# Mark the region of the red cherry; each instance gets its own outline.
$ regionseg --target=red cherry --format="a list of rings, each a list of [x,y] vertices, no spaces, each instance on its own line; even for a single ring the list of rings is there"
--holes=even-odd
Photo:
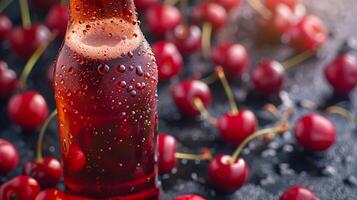
[[[316,50],[322,47],[326,42],[328,37],[326,28],[324,24],[318,17],[314,16],[306,16],[300,20],[301,21],[294,26],[293,26],[284,34],[287,41],[290,45],[296,49],[301,51],[310,50]]]
[[[20,200],[34,200],[40,191],[41,190],[39,185],[36,180],[30,177],[26,176],[18,176],[14,178],[3,184],[0,188],[0,199],[3,200],[15,200],[13,199]]]
[[[4,15],[0,15],[0,42],[6,39],[7,39],[8,36],[12,29],[12,23],[10,19],[6,16]]]
[[[22,174],[25,175],[32,177],[38,181],[42,188],[48,188],[55,187],[60,181],[62,177],[62,167],[60,162],[56,159],[52,157],[46,157],[41,161],[29,161],[27,162],[23,165]]]
[[[51,34],[49,30],[46,26],[39,24],[33,24],[31,27],[27,28],[19,27],[15,27],[10,34],[9,38],[11,47],[14,52],[20,57],[29,58],[40,45],[44,42],[49,39]]]
[[[220,131],[221,136],[224,141],[235,146],[237,146],[245,139],[256,131],[257,127],[257,120],[253,112],[252,112],[248,110],[242,110],[235,114],[228,112],[221,116],[218,121],[218,127]]]
[[[81,170],[82,170],[86,163],[86,158],[84,153],[80,147],[78,145],[72,144],[69,149],[68,153],[64,158],[64,170],[65,174],[71,174],[79,172]]]
[[[262,62],[252,71],[252,81],[254,85],[256,91],[262,94],[267,96],[277,94],[283,89],[285,76],[285,70],[284,68],[279,62],[271,60],[267,60]]]
[[[326,150],[334,144],[336,135],[335,126],[331,121],[324,117],[318,114],[312,113],[313,114],[306,115],[301,118],[297,122],[294,127],[294,134],[296,139],[298,143],[308,150],[313,151],[321,151]]]
[[[151,33],[155,34],[157,36],[163,36],[170,30],[174,28],[182,22],[182,17],[180,12],[176,7],[164,4],[157,4],[147,9],[145,16],[147,26]]]
[[[209,181],[214,188],[221,192],[231,193],[237,190],[242,187],[247,180],[249,176],[249,168],[247,164],[244,159],[240,158],[235,162],[231,164],[231,156],[225,155],[219,155],[213,159],[210,163],[208,167]]]
[[[267,8],[273,11],[280,5],[285,5],[289,7],[290,9],[294,9],[295,7],[298,3],[298,1],[296,0],[265,0],[265,4]]]
[[[319,199],[313,192],[306,188],[299,186],[293,186],[295,187],[291,187],[286,190],[279,199],[280,200],[319,200]]]
[[[193,194],[189,194],[187,195],[183,195],[175,197],[174,200],[206,200],[206,199],[200,196]]]
[[[156,4],[159,4],[160,2],[160,0],[134,0],[135,4],[135,6],[139,9],[137,10],[144,11],[153,6]]]
[[[208,107],[212,101],[212,97],[211,92],[208,86],[204,82],[197,80],[185,80],[175,85],[171,88],[171,93],[174,101],[177,107],[183,115],[190,117],[194,117],[200,114],[199,110],[197,110],[195,104],[194,106],[194,102],[195,98],[199,98],[203,104],[203,106]]]
[[[196,23],[202,24],[206,23],[210,23],[214,29],[219,29],[224,27],[227,21],[228,16],[226,10],[220,5],[216,3],[212,2],[206,2],[206,1],[200,4],[199,4],[193,9],[192,14],[193,21]]]
[[[0,98],[6,98],[12,95],[16,89],[17,85],[17,76],[15,72],[13,70],[9,69],[7,63],[0,61]]]
[[[161,133],[158,136],[158,149],[157,147],[158,155],[159,174],[170,173],[176,166],[176,156],[175,158],[176,150],[176,139],[172,136],[167,134]]]
[[[47,103],[42,95],[34,91],[26,91],[28,92],[21,93],[14,96],[10,99],[8,106],[8,112],[11,119],[17,124],[21,127],[27,130],[33,130],[42,125],[46,119],[49,111]]]
[[[212,1],[224,7],[225,9],[229,11],[230,10],[240,7],[240,6],[242,2],[241,0],[214,0]]]
[[[239,78],[246,70],[248,66],[250,58],[246,48],[240,44],[222,43],[215,47],[212,54],[212,58],[215,64],[220,65],[221,65],[225,72],[228,78],[233,79]]]
[[[47,15],[46,20],[46,25],[53,31],[58,31],[59,33],[62,37],[65,35],[67,27],[67,25],[69,17],[69,11],[67,5],[59,4],[54,6],[53,6]]]
[[[195,25],[191,25],[187,26],[183,25],[177,25],[172,31],[168,32],[167,37],[168,40],[175,44],[179,51],[183,54],[190,54],[198,50],[201,46],[201,40],[202,33],[199,27]]]
[[[66,200],[66,196],[65,193],[59,190],[55,189],[47,189],[49,190],[44,190],[38,194],[35,200]]]
[[[326,78],[333,87],[335,91],[341,94],[347,94],[354,89],[357,85],[357,59],[353,56],[349,54],[343,54],[335,59],[332,63],[327,66],[325,70],[325,76]]]
[[[159,80],[164,81],[165,81],[169,80],[175,76],[177,76],[182,70],[183,63],[183,59],[180,53],[174,44],[170,42],[161,41],[152,45],[152,50],[155,55],[158,67],[158,72]]]
[[[15,146],[8,141],[3,139],[0,139],[0,175],[4,175],[10,172],[16,168],[19,162],[19,154]]]
[[[36,7],[44,10],[48,10],[49,9],[53,6],[61,2],[59,1],[61,0],[31,0],[31,3]]]

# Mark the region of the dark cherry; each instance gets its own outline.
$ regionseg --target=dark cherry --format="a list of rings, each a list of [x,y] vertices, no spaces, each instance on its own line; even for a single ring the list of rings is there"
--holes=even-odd
[[[17,76],[14,70],[9,69],[7,63],[3,62],[5,61],[0,61],[0,98],[6,98],[12,95],[16,89],[17,87]]]
[[[153,6],[160,3],[160,0],[134,0],[135,4],[135,6],[139,9],[137,10],[144,11]]]
[[[64,37],[65,34],[67,29],[67,25],[69,17],[69,12],[68,7],[67,5],[59,4],[52,7],[46,17],[46,24],[52,31],[56,31],[58,32],[60,36]]]
[[[35,200],[94,200],[88,198],[76,196],[66,193],[57,189],[46,189],[48,190],[44,190],[38,194]]]
[[[326,42],[328,37],[326,28],[324,24],[321,19],[315,16],[306,16],[301,19],[297,24],[289,28],[284,35],[285,40],[294,48],[300,51],[313,50],[317,50],[321,48]]]
[[[199,4],[193,9],[192,14],[192,18],[195,23],[203,24],[206,23],[210,23],[214,29],[219,29],[224,27],[227,21],[228,16],[226,10],[221,5],[217,4],[217,3],[204,1],[204,2]]]
[[[211,0],[214,2],[222,6],[228,11],[234,9],[239,8],[242,2],[242,0]]]
[[[326,150],[332,146],[335,142],[336,132],[334,124],[328,119],[318,114],[313,113],[304,116],[298,120],[294,127],[294,135],[298,143],[303,146],[306,150],[313,151],[322,151]]]
[[[170,173],[176,166],[176,156],[175,158],[176,150],[176,139],[172,136],[164,133],[160,133],[158,136],[158,145],[157,149],[158,153],[158,163],[159,173],[161,174]]]
[[[42,95],[34,91],[29,91],[20,93],[13,96],[10,100],[8,106],[8,113],[11,119],[18,125],[22,128],[28,130],[33,130],[42,125],[45,121],[47,117],[49,111],[47,103]]]
[[[288,188],[281,196],[279,199],[280,200],[319,200],[319,199],[313,192],[306,188],[301,186],[295,186]]]
[[[180,53],[174,44],[170,42],[163,41],[159,41],[152,45],[152,49],[156,59],[158,67],[158,76],[160,81],[165,81],[169,80],[175,76],[176,76],[182,71],[183,63],[183,59]]]
[[[257,92],[266,96],[278,94],[283,88],[284,86],[285,74],[285,70],[283,66],[278,62],[273,60],[266,60],[258,64],[258,66],[253,69],[251,78],[254,85],[254,87]]]
[[[60,3],[60,0],[31,0],[31,2],[35,7],[43,10],[47,10],[51,8],[53,6]]]
[[[204,82],[197,80],[185,80],[175,85],[171,88],[171,93],[174,101],[177,107],[182,114],[188,117],[194,117],[200,114],[199,110],[197,110],[195,105],[194,102],[195,98],[199,98],[204,106],[207,108],[210,104],[212,100],[212,95],[210,90],[208,86]]]
[[[194,25],[188,25],[190,26],[182,25],[178,25],[171,31],[169,31],[166,37],[168,40],[175,44],[179,51],[183,54],[191,54],[201,48],[202,33],[201,30],[198,26]]]
[[[188,195],[183,195],[175,197],[174,200],[206,200],[206,199],[198,195],[192,194],[186,194]]]
[[[0,42],[6,39],[7,39],[8,36],[12,29],[12,27],[13,25],[11,21],[7,16],[3,15],[0,14]]]
[[[353,55],[347,54],[343,54],[339,56],[325,68],[325,76],[328,81],[335,90],[338,93],[343,94],[347,94],[354,89],[357,85],[357,59]]]
[[[19,162],[19,155],[18,151],[14,145],[8,141],[4,139],[0,139],[0,175],[5,175],[10,172],[14,170],[17,166]]]
[[[148,8],[145,14],[145,18],[147,26],[151,33],[155,35],[160,37],[165,35],[169,30],[173,29],[182,22],[182,17],[180,12],[176,7],[164,4],[157,4],[153,6]]]
[[[254,113],[249,110],[241,110],[236,114],[234,114],[230,112],[228,112],[224,114],[219,118],[218,122],[218,126],[220,133],[221,136],[224,141],[235,146],[237,146],[245,139],[256,131],[258,122]]]
[[[280,5],[285,5],[289,7],[290,9],[294,9],[295,7],[298,3],[298,1],[296,0],[265,0],[265,4],[267,8],[273,11]]]
[[[16,54],[17,55],[24,58],[29,58],[40,45],[44,42],[49,39],[51,34],[48,28],[45,26],[41,24],[33,24],[31,27],[27,28],[19,27],[15,27],[11,32],[9,38],[10,44],[12,49]]]
[[[226,43],[222,43],[213,49],[212,56],[212,58],[215,64],[219,65],[223,68],[225,73],[229,79],[236,79],[240,77],[246,70],[249,64],[249,59],[250,61],[249,55],[247,50],[243,45],[237,44]]]
[[[30,177],[26,176],[18,176],[1,185],[0,190],[0,199],[3,200],[34,200],[36,197],[40,192],[40,187],[36,180]]]
[[[217,190],[221,192],[227,193],[231,193],[237,190],[243,186],[247,180],[249,176],[249,168],[247,164],[244,159],[240,158],[232,164],[231,161],[231,156],[225,155],[219,155],[213,159],[210,163],[208,167],[208,179],[211,185]]]
[[[56,186],[60,181],[62,177],[62,168],[61,164],[56,158],[50,157],[46,157],[41,161],[29,161],[27,162],[23,165],[22,174],[25,175],[32,177],[38,181],[38,182],[41,186],[41,188],[51,188]]]
[[[64,168],[65,173],[75,173],[81,170],[82,170],[85,165],[86,161],[86,157],[84,153],[80,147],[78,145],[72,144],[69,149],[68,155],[66,158]]]

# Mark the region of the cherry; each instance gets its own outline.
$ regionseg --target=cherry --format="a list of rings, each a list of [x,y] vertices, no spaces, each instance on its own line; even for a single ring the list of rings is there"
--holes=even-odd
[[[201,24],[203,24],[207,23],[211,24],[214,29],[219,29],[224,27],[227,21],[227,13],[223,7],[217,3],[204,1],[204,2],[197,5],[192,12],[192,17],[194,22]]]
[[[313,151],[321,151],[326,150],[334,144],[336,135],[335,126],[331,121],[324,117],[318,114],[313,113],[304,116],[298,120],[294,127],[294,135],[298,143],[303,146],[306,150]]]
[[[180,12],[176,7],[164,4],[157,4],[150,7],[148,8],[145,14],[145,19],[150,32],[157,36],[163,36],[170,30],[174,28],[182,22],[182,17]]]
[[[318,17],[314,16],[305,16],[295,25],[289,28],[284,35],[284,37],[289,44],[296,49],[301,51],[310,50],[316,50],[322,47],[326,42],[328,37],[326,28],[324,24]]]
[[[72,195],[56,189],[46,189],[48,190],[44,190],[38,194],[35,200],[93,200],[93,199],[77,196]]]
[[[197,80],[185,80],[175,85],[171,88],[171,94],[175,103],[177,107],[183,115],[190,117],[194,117],[200,114],[200,111],[197,109],[196,100],[199,100],[203,107],[208,107],[212,101],[212,97],[211,92],[208,86],[204,82]]]
[[[180,53],[174,44],[170,42],[161,41],[152,45],[152,50],[155,55],[158,67],[158,72],[159,80],[164,81],[165,81],[169,80],[175,76],[176,76],[182,71],[183,63],[183,59]]]
[[[179,51],[183,54],[190,54],[198,50],[201,46],[202,35],[201,31],[199,27],[195,25],[188,25],[190,26],[182,25],[177,25],[172,31],[168,32],[167,37],[168,40],[175,44],[175,45]]]
[[[160,174],[169,173],[171,172],[174,167],[175,169],[176,163],[176,156],[175,158],[176,150],[176,139],[172,136],[164,133],[160,133],[158,136],[158,145],[157,149],[158,153],[158,160],[159,172]]]
[[[59,33],[62,37],[65,35],[67,27],[67,25],[69,17],[69,11],[67,5],[59,4],[54,6],[53,6],[47,15],[46,20],[46,25],[53,31],[58,31]]]
[[[9,102],[8,107],[8,112],[11,119],[17,124],[21,127],[27,130],[33,130],[42,125],[46,119],[49,111],[47,103],[42,95],[34,91],[28,91],[26,92],[20,93],[12,97]]]
[[[335,91],[341,94],[347,94],[354,89],[357,85],[357,59],[353,56],[349,54],[343,54],[335,59],[335,60],[326,67],[325,72],[325,76],[328,81],[333,87]]]
[[[262,94],[267,96],[269,95],[273,95],[278,93],[283,89],[285,77],[285,70],[283,66],[279,62],[272,60],[266,60],[257,65],[252,72],[252,81],[254,85],[256,91]]]
[[[4,175],[10,172],[16,168],[19,162],[19,154],[15,146],[8,141],[3,139],[0,139],[0,175]]]
[[[183,195],[175,197],[174,200],[206,200],[206,199],[200,196],[193,194],[186,194],[188,195]]]
[[[153,6],[156,4],[159,4],[160,2],[160,0],[134,0],[135,4],[135,6],[139,9],[137,10],[144,11]]]
[[[35,7],[45,10],[47,10],[53,6],[61,2],[59,1],[61,0],[31,0],[31,2]]]
[[[279,199],[280,200],[317,200],[319,199],[313,192],[308,189],[301,186],[295,186],[288,188],[281,196]]]
[[[0,188],[0,199],[3,200],[15,200],[13,199],[20,200],[34,200],[40,191],[41,190],[39,185],[36,180],[30,177],[26,176],[18,176],[14,178],[3,184]]]
[[[0,15],[0,42],[6,39],[7,39],[8,36],[12,29],[12,25],[13,26],[11,21],[8,17],[4,15]]]
[[[10,34],[9,38],[11,47],[12,49],[18,56],[26,58],[30,57],[40,45],[50,38],[50,33],[49,29],[45,26],[40,24],[33,24],[33,25],[27,28],[17,27],[14,28]]]
[[[214,188],[221,192],[230,193],[235,191],[244,185],[247,180],[249,176],[249,168],[247,164],[244,159],[240,158],[232,162],[232,157],[227,155],[218,155],[211,161],[208,167],[208,177],[209,181]]]
[[[298,3],[298,1],[296,0],[265,0],[265,4],[267,8],[273,11],[279,6],[281,5],[285,5],[289,7],[290,9],[294,9]]]
[[[64,159],[65,165],[64,163],[64,168],[65,174],[69,173],[70,174],[76,173],[83,169],[86,163],[86,158],[84,153],[80,147],[78,145],[72,144],[69,149],[68,153]]]
[[[221,65],[228,77],[228,78],[233,79],[239,78],[246,70],[248,66],[250,58],[246,48],[240,44],[222,43],[215,48],[214,49],[212,54],[212,58],[215,64],[220,65]]]
[[[252,112],[248,110],[241,110],[237,113],[228,112],[221,116],[218,121],[218,126],[222,139],[228,143],[237,146],[245,139],[256,131],[257,127],[257,120],[253,112]]]
[[[25,175],[32,177],[38,181],[42,188],[50,188],[56,186],[60,181],[62,177],[62,167],[60,162],[56,159],[52,157],[46,157],[42,159],[44,160],[36,161],[29,161],[27,162],[23,165],[22,174]]]
[[[239,8],[242,2],[241,0],[214,0],[212,1],[224,7],[227,11],[238,8],[238,6]]]
[[[3,62],[5,61],[0,61],[0,98],[6,98],[10,96],[11,96],[16,89],[17,85],[17,76],[15,72],[13,70],[9,69],[7,63]]]

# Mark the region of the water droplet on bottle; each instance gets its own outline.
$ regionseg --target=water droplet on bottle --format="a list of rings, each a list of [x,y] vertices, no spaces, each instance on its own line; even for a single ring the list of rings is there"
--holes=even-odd
[[[144,73],[142,68],[140,65],[136,67],[136,74],[139,76],[143,76],[143,72]]]
[[[127,84],[125,81],[121,81],[117,83],[117,87],[120,88],[124,88],[128,85]]]
[[[126,69],[125,65],[119,65],[116,67],[116,71],[119,73],[120,71],[120,73],[124,73],[126,70]]]
[[[134,97],[138,94],[137,93],[135,90],[132,90],[130,93],[131,96]]]
[[[110,67],[108,65],[104,64],[100,64],[98,67],[98,72],[100,75],[104,75],[108,73],[110,69]]]
[[[68,73],[72,75],[75,73],[73,72],[75,72],[73,67],[71,67],[68,69]]]

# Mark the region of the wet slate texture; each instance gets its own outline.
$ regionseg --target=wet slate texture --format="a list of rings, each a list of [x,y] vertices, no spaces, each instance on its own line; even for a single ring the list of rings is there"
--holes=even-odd
[[[301,102],[307,100],[314,102],[318,105],[317,111],[327,116],[335,123],[338,132],[336,144],[327,152],[315,154],[306,152],[296,145],[289,131],[284,137],[280,138],[269,144],[265,144],[259,141],[251,143],[242,155],[250,165],[251,175],[249,181],[243,188],[233,194],[228,195],[216,193],[206,182],[206,174],[207,162],[196,162],[181,160],[174,172],[161,177],[164,199],[171,199],[178,194],[197,193],[209,199],[230,200],[276,200],[284,189],[293,185],[302,185],[311,189],[323,200],[357,200],[357,157],[355,153],[357,149],[357,130],[354,124],[339,116],[323,113],[326,107],[332,105],[339,105],[357,114],[357,94],[356,90],[346,97],[336,97],[326,82],[323,76],[323,68],[342,50],[347,48],[355,55],[357,48],[357,23],[355,23],[357,6],[355,0],[303,0],[308,7],[308,13],[320,16],[327,25],[330,33],[330,38],[325,48],[314,58],[288,71],[288,79],[286,89],[280,96],[267,99],[255,95],[249,83],[249,75],[244,75],[241,83],[232,83],[235,95],[240,107],[254,110],[258,117],[260,128],[272,126],[276,121],[267,113],[263,111],[263,106],[267,103],[273,103],[281,110],[287,105],[293,106],[296,114],[289,120],[292,124],[301,116],[312,111],[299,106]],[[184,152],[197,153],[202,148],[209,147],[214,155],[220,153],[232,154],[234,148],[227,145],[220,140],[217,130],[200,119],[183,119],[175,108],[169,94],[169,85],[178,81],[178,78],[170,83],[160,83],[159,91],[160,131],[173,134],[179,142],[179,151]],[[218,35],[216,42],[227,40],[239,42],[247,46],[251,55],[251,67],[263,59],[268,58],[283,60],[295,54],[288,47],[273,45],[257,45],[252,38],[260,36],[264,33],[254,34],[256,14],[245,4],[239,12],[240,18],[239,22],[232,20],[230,26]],[[6,110],[7,100],[2,100],[0,110],[0,137],[12,141],[21,152],[21,162],[18,169],[5,177],[0,177],[0,184],[21,172],[20,166],[25,161],[34,158],[34,151],[37,137],[37,133],[24,132],[9,121]],[[60,42],[52,45],[50,49],[38,64],[31,76],[29,87],[43,93],[53,109],[54,107],[53,94],[45,78],[46,70],[53,60],[60,45]],[[229,106],[220,84],[211,85],[215,102],[208,110],[213,116],[218,117],[224,112],[229,110]],[[195,72],[200,71],[206,73],[212,69],[212,64],[195,55],[186,59],[185,73],[180,79],[191,77]],[[56,123],[52,123],[46,136],[46,142],[44,148],[46,155],[59,155]],[[0,49],[0,58],[8,62],[10,66],[19,73],[25,62],[16,58],[10,54],[9,46],[5,42]],[[20,19],[16,4],[5,11],[13,20],[19,24]],[[34,20],[39,20],[43,18],[43,14],[33,12]]]

